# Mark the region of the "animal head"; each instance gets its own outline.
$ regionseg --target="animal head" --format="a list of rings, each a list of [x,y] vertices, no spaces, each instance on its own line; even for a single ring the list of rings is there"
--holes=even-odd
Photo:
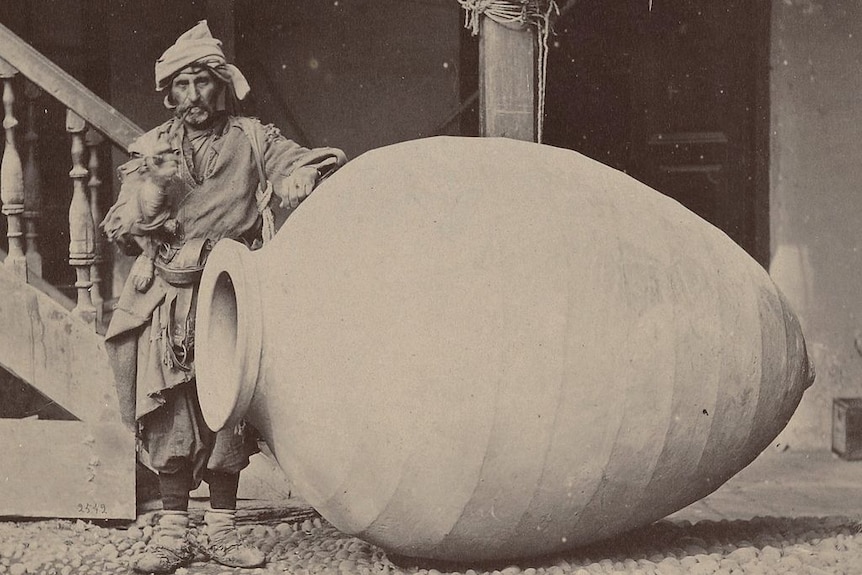
[[[179,157],[175,152],[171,151],[165,152],[144,157],[141,167],[142,175],[145,175],[155,184],[163,188],[171,179],[177,177],[179,170]]]

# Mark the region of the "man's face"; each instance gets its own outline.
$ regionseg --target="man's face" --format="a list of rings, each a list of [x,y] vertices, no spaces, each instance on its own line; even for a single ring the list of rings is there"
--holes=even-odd
[[[203,128],[207,126],[214,116],[218,97],[222,88],[222,84],[216,80],[208,70],[202,69],[189,69],[176,75],[172,81],[170,89],[171,100],[177,104],[175,114],[191,127],[196,128]]]

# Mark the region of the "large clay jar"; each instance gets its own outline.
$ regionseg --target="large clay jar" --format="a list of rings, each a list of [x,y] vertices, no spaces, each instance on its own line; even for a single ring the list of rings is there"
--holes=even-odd
[[[322,184],[263,249],[253,253],[235,242],[221,241],[211,255],[201,283],[197,338],[198,385],[206,420],[215,429],[244,417],[261,432],[300,495],[336,527],[400,555],[447,560],[497,560],[549,553],[605,538],[661,518],[709,494],[755,458],[785,426],[813,377],[799,324],[767,273],[726,235],[674,201],[619,172],[570,151],[512,140],[443,137],[406,142],[365,153]]]

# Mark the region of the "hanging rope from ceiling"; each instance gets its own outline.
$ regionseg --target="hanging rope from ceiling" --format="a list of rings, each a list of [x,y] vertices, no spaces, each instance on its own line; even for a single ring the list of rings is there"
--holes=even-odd
[[[537,142],[542,143],[545,102],[545,93],[547,73],[548,41],[551,26],[550,22],[552,14],[559,14],[559,9],[555,0],[457,0],[465,11],[465,27],[472,30],[474,36],[479,33],[481,15],[486,17],[502,25],[517,28],[533,24],[537,29],[538,94],[537,101]]]

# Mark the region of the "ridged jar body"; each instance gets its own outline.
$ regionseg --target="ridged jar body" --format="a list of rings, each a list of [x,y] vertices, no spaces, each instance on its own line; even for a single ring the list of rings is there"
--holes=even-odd
[[[254,253],[224,241],[213,252],[202,283],[198,335],[199,386],[207,418],[218,425],[241,396],[246,418],[260,430],[300,495],[336,527],[402,555],[459,561],[502,559],[549,553],[608,537],[661,518],[709,494],[755,458],[785,426],[813,377],[799,324],[767,273],[726,235],[674,201],[619,172],[567,150],[503,139],[431,138],[381,148],[354,159],[316,190],[267,246]],[[239,372],[226,359],[234,350],[243,358]]]

